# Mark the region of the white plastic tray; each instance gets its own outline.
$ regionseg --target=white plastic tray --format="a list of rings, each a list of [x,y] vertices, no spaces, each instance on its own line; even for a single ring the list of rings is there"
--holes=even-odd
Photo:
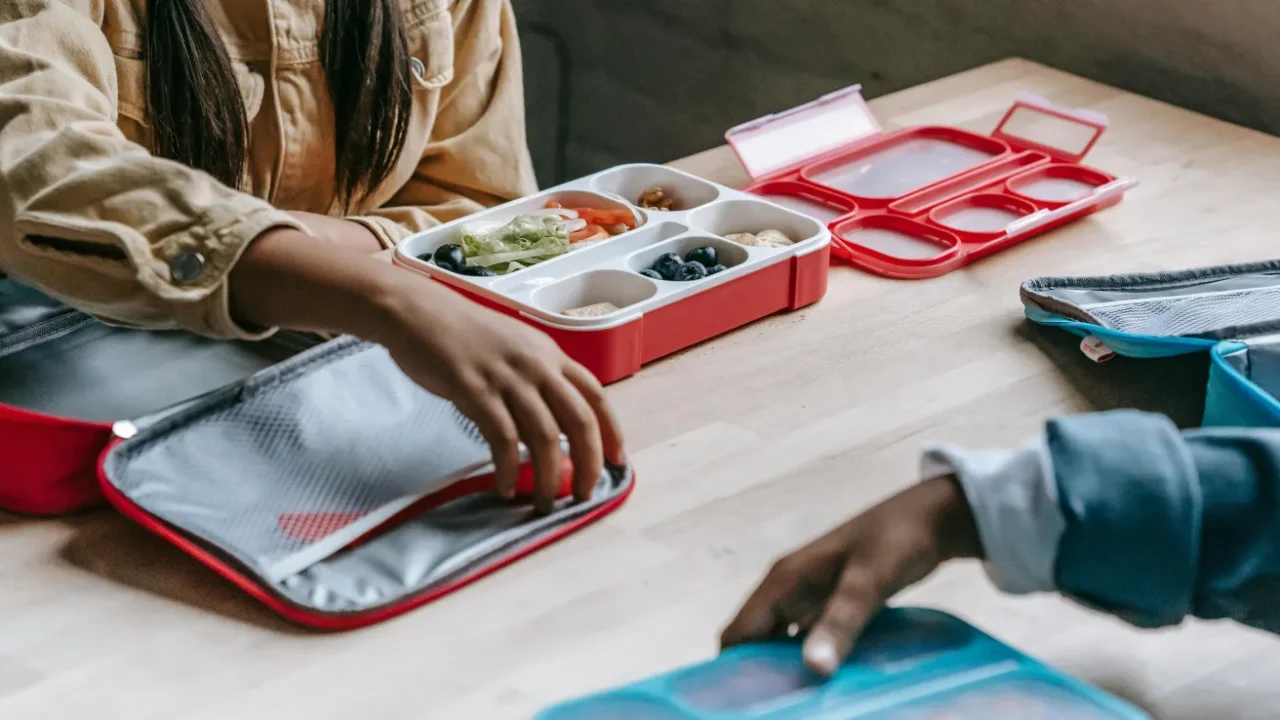
[[[660,165],[632,164],[606,170],[411,236],[396,246],[396,263],[520,312],[544,324],[566,329],[599,330],[629,322],[641,314],[671,304],[788,259],[821,250],[831,242],[825,223],[764,199]],[[456,274],[421,259],[447,243],[459,244],[464,226],[470,223],[506,222],[521,214],[544,208],[549,199],[568,207],[630,208],[638,219],[637,229],[499,277],[473,277]],[[674,252],[680,255],[702,245],[714,247],[727,270],[704,279],[686,282],[654,280],[638,274],[663,253]],[[737,232],[758,232],[768,229],[781,230],[796,243],[779,249],[742,246],[723,237]],[[642,192],[657,185],[681,202],[679,211],[642,210],[635,203]],[[606,301],[620,308],[617,312],[594,317],[566,316],[563,311]]]

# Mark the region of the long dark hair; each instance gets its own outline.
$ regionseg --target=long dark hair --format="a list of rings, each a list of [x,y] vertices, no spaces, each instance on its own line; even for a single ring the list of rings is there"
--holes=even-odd
[[[148,67],[148,99],[156,154],[204,171],[233,187],[242,186],[248,154],[247,118],[234,67],[204,0],[148,0],[146,52]],[[410,57],[399,0],[327,0],[321,54],[335,114],[337,196],[345,207],[373,190],[391,173],[404,143],[411,112]]]

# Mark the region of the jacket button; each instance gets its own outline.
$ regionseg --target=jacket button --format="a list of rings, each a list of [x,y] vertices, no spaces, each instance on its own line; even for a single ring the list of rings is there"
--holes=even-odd
[[[172,281],[180,285],[189,285],[198,281],[203,275],[206,262],[205,258],[200,252],[183,252],[174,256],[169,263]]]
[[[416,57],[410,57],[410,63],[411,69],[414,75],[420,80],[425,80],[426,70],[425,63]]]

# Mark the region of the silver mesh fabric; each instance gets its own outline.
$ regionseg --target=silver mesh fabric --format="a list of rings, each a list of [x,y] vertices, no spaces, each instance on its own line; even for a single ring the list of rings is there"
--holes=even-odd
[[[1081,307],[1106,327],[1128,333],[1157,336],[1189,336],[1231,339],[1242,328],[1273,323],[1280,319],[1280,288],[1267,288],[1202,295],[1192,295],[1098,305],[1086,305]]]
[[[256,376],[213,411],[206,411],[179,432],[166,432],[166,424],[185,422],[181,416],[170,418],[143,432],[109,463],[128,463],[127,472],[107,472],[120,490],[146,511],[218,547],[269,579],[277,567],[382,508],[438,489],[456,480],[458,473],[484,466],[490,451],[475,427],[449,403],[425,392],[402,374],[383,349],[351,345],[344,358],[314,367],[307,364],[315,352]]]

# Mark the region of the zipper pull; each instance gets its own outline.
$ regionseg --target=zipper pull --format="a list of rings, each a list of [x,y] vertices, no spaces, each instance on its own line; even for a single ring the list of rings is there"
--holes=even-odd
[[[138,430],[136,426],[131,421],[118,421],[112,424],[112,432],[115,437],[121,440],[129,440],[137,434]]]

